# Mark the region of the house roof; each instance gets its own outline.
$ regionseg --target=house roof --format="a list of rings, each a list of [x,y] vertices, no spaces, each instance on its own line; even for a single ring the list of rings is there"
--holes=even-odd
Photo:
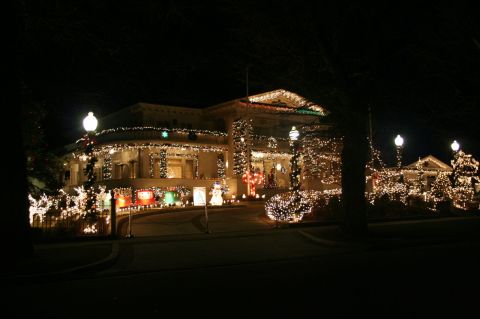
[[[290,108],[297,109],[303,109],[312,111],[320,113],[322,115],[326,115],[328,112],[324,107],[317,104],[304,98],[297,94],[283,89],[278,89],[276,90],[267,92],[251,96],[248,97],[248,101],[252,103],[256,103],[280,107]]]
[[[271,91],[232,100],[208,107],[205,110],[209,112],[221,112],[227,110],[231,110],[235,105],[240,106],[254,110],[278,113],[295,113],[307,115],[326,116],[329,112],[324,107],[306,99],[295,93],[282,89],[279,89]]]
[[[419,160],[412,163],[404,167],[414,169],[416,169],[418,162],[423,162],[423,166],[425,170],[435,170],[450,171],[454,170],[449,165],[441,161],[437,158],[432,155],[428,155],[428,156],[421,158],[419,158]]]

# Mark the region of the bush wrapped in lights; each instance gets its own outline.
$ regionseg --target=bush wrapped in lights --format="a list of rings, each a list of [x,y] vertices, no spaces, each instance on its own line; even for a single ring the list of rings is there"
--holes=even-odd
[[[326,206],[333,197],[339,197],[341,190],[335,189],[336,190],[320,191],[306,190],[302,191],[298,191],[298,195],[293,192],[288,192],[276,195],[269,199],[265,205],[266,213],[269,218],[278,222],[284,222],[293,223],[301,221],[305,215],[311,213],[314,208],[321,206]]]
[[[296,202],[293,192],[288,192],[286,193],[278,194],[274,196],[266,202],[265,207],[267,215],[269,218],[278,222],[297,222],[302,220],[304,214],[310,213],[313,207],[312,203],[308,199],[301,197],[299,202]]]

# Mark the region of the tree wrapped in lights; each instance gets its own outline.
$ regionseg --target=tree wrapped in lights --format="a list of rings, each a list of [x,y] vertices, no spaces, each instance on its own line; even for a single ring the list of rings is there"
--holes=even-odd
[[[302,151],[304,167],[304,176],[307,178],[323,178],[322,183],[330,184],[339,182],[341,178],[341,160],[340,156],[342,143],[340,139],[336,138],[315,137],[316,131],[307,131],[302,140]],[[312,130],[315,128],[310,128],[308,129]]]
[[[253,130],[252,123],[252,119],[240,119],[233,122],[232,129],[234,147],[233,156],[233,170],[235,175],[241,175],[248,171],[251,161],[251,147]]]
[[[377,172],[381,171],[385,168],[385,164],[381,158],[381,152],[374,147],[372,142],[368,137],[369,151],[369,159],[366,164],[367,174],[368,175],[374,173],[372,172]]]
[[[425,192],[425,188],[426,184],[424,178],[424,162],[419,159],[416,164],[416,178],[413,182],[409,190],[409,195],[416,196],[421,195]]]
[[[389,200],[393,201],[393,200],[402,202],[404,204],[408,203],[407,202],[408,189],[407,186],[403,181],[403,177],[402,173],[395,170],[385,170],[378,172],[378,178],[374,188],[374,197],[379,198],[387,196]]]
[[[384,171],[385,165],[381,157],[381,152],[374,147],[372,142],[368,137],[369,151],[369,158],[366,164],[366,182],[370,183],[371,188],[368,190],[371,192],[375,191],[380,176],[380,172]]]
[[[431,186],[430,194],[435,202],[445,200],[451,197],[452,190],[452,186],[451,181],[449,175],[449,173],[443,172],[439,172]]]
[[[474,188],[473,186],[474,180],[478,180],[478,175],[477,177],[479,162],[473,158],[471,154],[465,154],[462,150],[456,152],[454,158],[451,162],[453,168],[453,172],[452,176],[453,180],[452,196],[455,204],[458,208],[466,209],[466,204],[472,200],[474,195]]]

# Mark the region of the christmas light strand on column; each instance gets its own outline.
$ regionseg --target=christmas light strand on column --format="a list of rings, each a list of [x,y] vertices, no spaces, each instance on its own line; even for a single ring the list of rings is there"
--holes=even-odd
[[[87,133],[85,139],[85,153],[87,156],[87,162],[86,166],[85,171],[87,178],[83,185],[86,193],[85,219],[90,223],[95,222],[98,216],[98,212],[96,206],[96,195],[93,186],[96,180],[96,178],[94,170],[97,159],[94,155],[93,152],[95,140],[92,133]]]
[[[300,181],[300,177],[301,169],[299,163],[300,152],[299,151],[300,144],[297,141],[293,142],[291,147],[292,151],[292,156],[290,160],[291,165],[290,182],[290,189],[294,192],[300,190],[301,183]]]
[[[158,153],[150,153],[149,156],[149,174],[150,178],[153,178],[154,176],[154,164],[155,162],[154,157],[158,156]]]
[[[194,161],[194,168],[196,164],[198,167],[198,154],[180,153],[167,153],[166,156],[172,158],[178,157],[182,158],[193,159]],[[150,153],[149,156],[149,175],[152,179],[154,176],[154,172],[155,160],[156,158],[160,158],[160,153]],[[194,176],[198,177],[198,173]]]
[[[199,156],[197,156],[195,157],[194,158],[193,166],[194,170],[194,178],[197,179],[199,178]]]
[[[252,139],[251,137],[253,132],[252,121],[251,119],[240,119],[233,122],[232,127],[233,141],[234,145],[233,156],[233,170],[235,175],[241,175],[245,172],[249,170],[248,163],[251,162],[251,147]]]
[[[108,154],[104,157],[104,161],[102,167],[102,176],[103,180],[108,180],[112,178],[112,158],[110,154]]]
[[[217,176],[220,178],[225,178],[226,176],[225,166],[224,155],[222,154],[218,154],[217,157]]]
[[[167,151],[165,150],[161,150],[159,153],[159,166],[160,178],[166,178],[168,177],[167,164]]]

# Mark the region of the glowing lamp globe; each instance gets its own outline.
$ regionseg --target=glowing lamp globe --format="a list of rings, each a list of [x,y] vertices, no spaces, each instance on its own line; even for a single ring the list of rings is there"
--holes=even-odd
[[[280,163],[277,163],[276,166],[277,171],[280,171],[282,167]]]
[[[404,141],[404,139],[399,135],[397,135],[394,141],[396,146],[399,147],[401,147],[403,145]]]
[[[296,129],[294,125],[289,133],[289,139],[293,141],[298,140],[299,135],[299,131],[297,130]]]
[[[98,124],[98,120],[96,118],[93,114],[93,112],[89,112],[87,117],[84,118],[83,123],[84,129],[88,132],[92,132],[96,130]]]
[[[451,145],[451,149],[455,152],[456,152],[460,149],[460,145],[455,139],[454,141]]]

